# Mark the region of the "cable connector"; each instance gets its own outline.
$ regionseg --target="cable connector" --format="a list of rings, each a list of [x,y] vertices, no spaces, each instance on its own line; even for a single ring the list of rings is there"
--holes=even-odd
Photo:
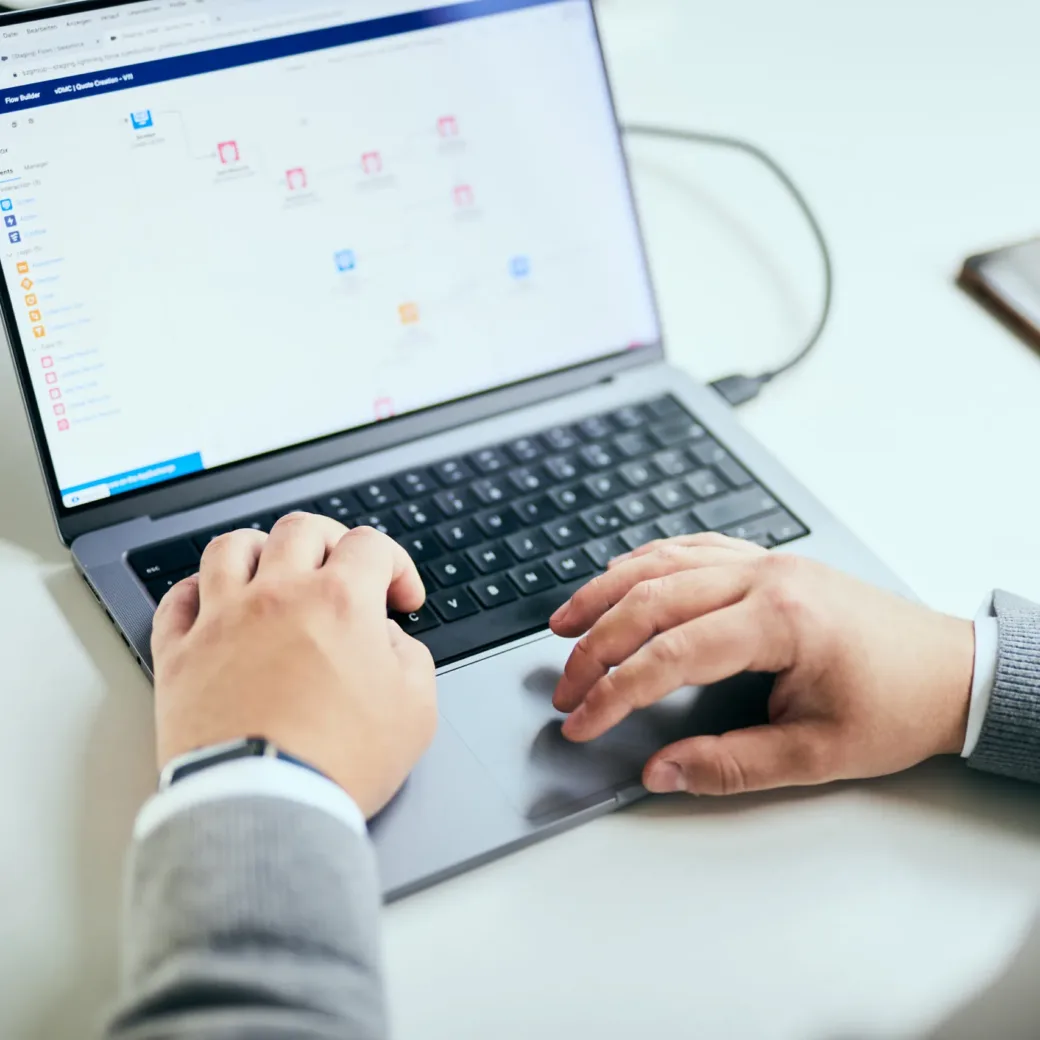
[[[738,407],[756,398],[769,380],[762,377],[749,377],[744,375],[736,374],[712,382],[710,386],[734,408]]]

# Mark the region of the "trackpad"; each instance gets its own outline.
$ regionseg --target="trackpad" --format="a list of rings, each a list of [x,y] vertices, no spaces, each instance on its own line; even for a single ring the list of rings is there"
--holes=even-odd
[[[531,822],[544,822],[594,803],[640,780],[645,762],[656,751],[674,741],[700,734],[716,734],[765,721],[771,677],[745,676],[714,687],[682,689],[651,709],[635,713],[609,734],[588,745],[573,745],[561,735],[563,716],[552,707],[551,698],[573,644],[551,636],[441,676],[439,683],[441,713],[488,771],[517,810]]]

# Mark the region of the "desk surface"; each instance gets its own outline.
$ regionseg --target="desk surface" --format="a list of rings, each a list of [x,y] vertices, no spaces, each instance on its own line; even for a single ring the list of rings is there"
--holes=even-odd
[[[622,115],[741,133],[773,149],[805,188],[833,241],[839,282],[835,318],[819,355],[745,411],[747,424],[931,604],[968,614],[995,583],[1040,599],[1039,497],[1030,450],[1040,441],[1040,360],[951,287],[961,257],[1035,231],[1040,8],[1012,0],[987,5],[885,0],[868,8],[810,0],[699,5],[677,0],[600,0]],[[390,988],[400,1038],[624,1038],[651,1034],[778,1040],[814,1038],[1019,1036],[1040,966],[1032,924],[1040,890],[1040,794],[942,762],[883,782],[725,802],[661,801],[606,819],[391,907],[385,914]],[[113,991],[121,857],[134,813],[152,785],[149,690],[56,544],[9,366],[0,364],[0,670],[4,742],[0,763],[0,1035],[14,1039],[76,1036]],[[674,358],[705,379],[782,357],[804,333],[817,307],[818,263],[798,215],[769,177],[740,157],[643,141],[633,143],[634,166]],[[957,1008],[996,981],[999,989],[967,1010]]]

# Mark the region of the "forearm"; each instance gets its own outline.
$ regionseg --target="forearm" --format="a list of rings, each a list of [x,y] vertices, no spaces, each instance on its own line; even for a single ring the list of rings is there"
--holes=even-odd
[[[998,655],[995,676],[988,707],[978,742],[969,760],[973,768],[1040,783],[1040,609],[1023,601],[1014,601],[999,592],[994,600],[999,627]]]
[[[257,797],[222,800],[184,810],[165,822],[136,846],[130,861],[124,946],[125,976],[123,1002],[107,1033],[110,1040],[249,1037],[377,1040],[387,1033],[379,957],[378,924],[380,897],[373,854],[367,839],[321,809],[278,798]]]

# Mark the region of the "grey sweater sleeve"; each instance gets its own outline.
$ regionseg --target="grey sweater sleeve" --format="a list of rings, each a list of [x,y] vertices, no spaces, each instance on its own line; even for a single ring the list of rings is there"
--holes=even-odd
[[[989,706],[977,746],[968,762],[973,768],[1040,783],[1040,607],[1002,592],[996,592],[992,609],[998,620],[999,644],[996,676]]]
[[[251,797],[222,800],[193,807],[165,822],[132,850],[128,871],[122,1000],[105,1036],[111,1040],[200,1040],[248,1037],[258,1040],[381,1040],[388,1034],[379,956],[380,891],[371,844],[336,818],[318,809],[277,798]]]

